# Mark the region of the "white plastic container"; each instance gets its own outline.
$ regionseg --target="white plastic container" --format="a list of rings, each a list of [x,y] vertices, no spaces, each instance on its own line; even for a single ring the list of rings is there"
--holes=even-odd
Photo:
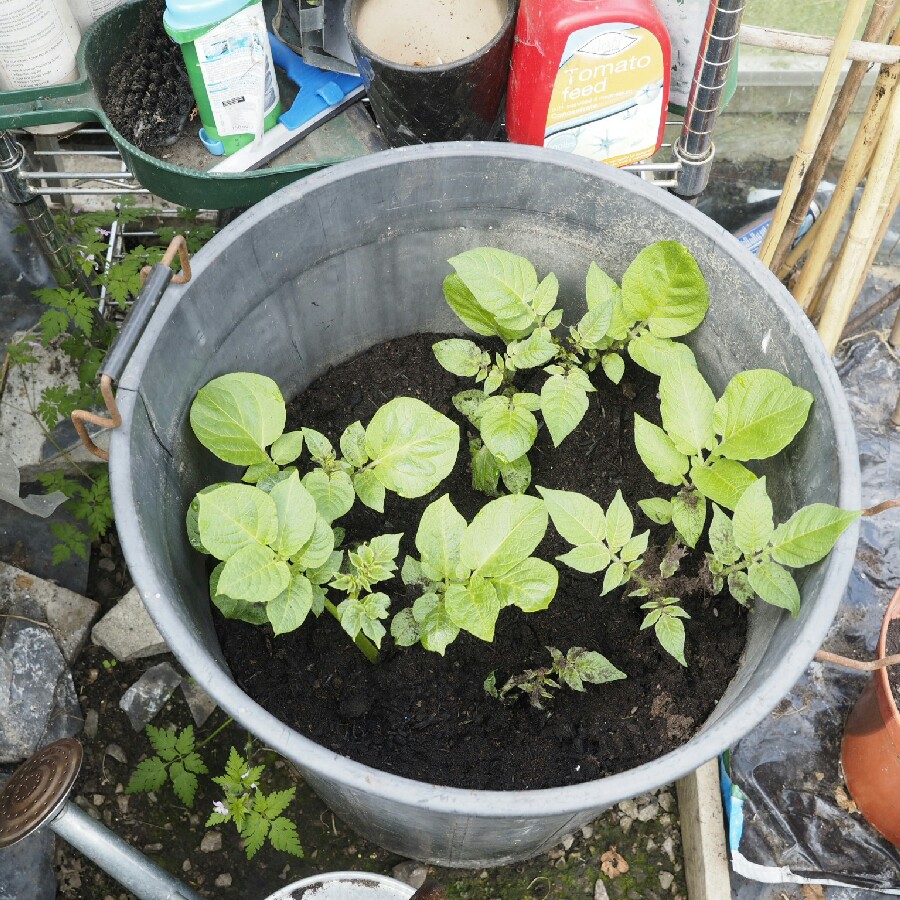
[[[108,11],[120,5],[125,0],[68,0],[70,8],[79,27],[83,33],[98,19]]]
[[[68,0],[0,0],[0,90],[12,90],[30,88],[75,81],[77,77],[76,53],[80,42],[81,32],[69,7]],[[28,128],[32,133],[50,135],[65,133],[77,127],[77,123],[62,123]]]

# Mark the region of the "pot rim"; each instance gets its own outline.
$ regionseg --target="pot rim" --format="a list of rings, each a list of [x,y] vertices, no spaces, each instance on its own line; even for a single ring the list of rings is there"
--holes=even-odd
[[[589,782],[539,790],[497,791],[440,786],[384,772],[342,756],[308,739],[267,712],[242,691],[202,643],[195,632],[188,632],[170,607],[153,604],[163,589],[153,573],[154,563],[141,538],[135,492],[130,476],[130,430],[142,372],[151,358],[166,319],[190,285],[169,287],[119,383],[119,403],[124,425],[111,434],[111,480],[117,509],[124,513],[117,525],[126,559],[153,620],[185,669],[205,688],[218,676],[213,699],[240,724],[253,721],[253,731],[274,749],[327,781],[339,778],[346,790],[403,802],[431,812],[461,816],[528,819],[538,816],[576,814],[593,809],[602,809],[654,787],[673,782],[729,748],[776,706],[786,689],[800,678],[825,638],[842,597],[853,565],[859,529],[858,521],[847,530],[825,561],[825,582],[841,586],[828,592],[800,641],[795,642],[764,677],[751,696],[676,749],[641,766]],[[289,185],[256,205],[230,225],[232,235],[214,237],[192,260],[195,278],[216,261],[219,244],[245,234],[290,196],[296,201],[354,175],[402,165],[405,161],[471,159],[474,152],[498,161],[543,162],[614,184],[617,190],[638,194],[656,207],[678,215],[731,256],[745,253],[732,235],[691,206],[628,173],[568,153],[524,145],[483,142],[457,142],[396,148],[337,165]],[[775,276],[749,253],[740,260],[781,311],[785,325],[797,332],[823,390],[822,400],[835,422],[835,448],[840,472],[838,505],[855,510],[861,507],[861,490],[857,446],[850,410],[833,365],[810,321]]]
[[[367,882],[367,886],[399,889],[409,897],[414,893],[414,889],[407,884],[391,877],[377,873],[347,870],[343,871],[329,872],[304,878],[282,888],[266,898],[266,900],[292,900],[293,891],[302,888],[322,886],[350,882]]]
[[[897,706],[890,683],[888,667],[883,667],[874,673],[876,682],[878,702],[885,725],[896,744],[900,745],[900,711]],[[892,621],[900,619],[900,587],[898,587],[887,607],[883,621],[877,649],[878,659],[883,659],[886,655],[886,645],[888,629]]]
[[[345,29],[352,44],[356,43],[364,50],[368,58],[376,61],[383,67],[411,74],[442,74],[457,68],[470,64],[494,48],[502,40],[517,12],[516,0],[504,0],[507,4],[507,11],[497,33],[486,43],[467,56],[444,64],[429,66],[417,66],[400,63],[382,56],[371,49],[360,37],[352,20],[352,8],[359,0],[346,0],[343,14]]]

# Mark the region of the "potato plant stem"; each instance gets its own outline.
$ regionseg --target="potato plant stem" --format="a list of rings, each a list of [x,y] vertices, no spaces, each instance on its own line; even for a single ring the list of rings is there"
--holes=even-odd
[[[379,660],[379,651],[363,633],[359,632],[353,641],[361,651],[372,664],[377,664]],[[326,598],[324,602],[325,609],[340,623],[340,615],[336,607],[331,601]]]

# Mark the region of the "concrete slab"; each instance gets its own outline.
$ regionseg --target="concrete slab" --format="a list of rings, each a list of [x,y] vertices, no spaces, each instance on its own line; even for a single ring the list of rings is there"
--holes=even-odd
[[[120,661],[129,661],[168,652],[169,648],[158,631],[144,605],[136,588],[132,588],[94,627],[91,636],[92,642],[107,649]]]

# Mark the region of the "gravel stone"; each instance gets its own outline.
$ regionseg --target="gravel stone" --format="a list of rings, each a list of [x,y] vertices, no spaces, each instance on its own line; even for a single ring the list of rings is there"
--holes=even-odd
[[[608,892],[603,880],[598,878],[595,884],[594,889],[593,900],[609,900]]]
[[[150,668],[123,694],[118,706],[125,711],[134,730],[141,732],[161,709],[181,682],[182,678],[169,663],[164,662]]]
[[[223,839],[221,832],[217,831],[209,831],[203,837],[200,844],[200,850],[205,853],[216,852],[221,850]]]
[[[91,632],[92,643],[103,647],[121,661],[129,661],[168,652],[169,648],[158,631],[144,605],[136,588],[132,588],[96,625]]]
[[[214,886],[220,888],[226,888],[232,886],[232,875],[228,873],[222,873],[217,876],[214,882]]]
[[[404,861],[394,867],[392,871],[393,877],[417,889],[423,885],[427,877],[427,867],[424,865],[415,861]]]

